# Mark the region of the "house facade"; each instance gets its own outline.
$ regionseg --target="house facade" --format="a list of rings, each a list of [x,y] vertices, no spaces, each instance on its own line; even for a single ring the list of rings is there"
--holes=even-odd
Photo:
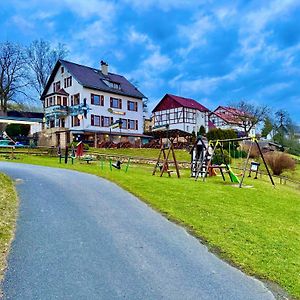
[[[124,77],[120,75],[108,72],[108,65],[102,61],[99,69],[92,68],[63,60],[59,60],[56,64],[54,68],[41,98],[44,104],[46,123],[46,129],[42,132],[43,144],[51,146],[55,146],[59,145],[64,147],[69,143],[73,141],[83,141],[91,146],[98,147],[104,142],[108,141],[117,143],[122,142],[129,142],[134,146],[140,145],[143,136],[143,101],[144,95]]]
[[[196,101],[192,99],[177,96],[169,94],[166,94],[155,107],[152,112],[153,125],[154,127],[166,125],[168,124],[170,130],[175,129],[190,133],[194,132],[197,133],[202,125],[205,127],[206,131],[208,130],[208,120],[209,110],[205,107]]]
[[[243,127],[243,123],[246,122],[246,128],[250,127],[251,126],[251,122],[250,117],[248,121],[245,113],[240,110],[231,107],[219,106],[219,107],[209,114],[209,129],[218,128],[225,130],[230,129],[231,129],[237,132],[240,137],[244,134]],[[255,136],[255,126],[252,126],[254,127],[250,129],[249,136]]]

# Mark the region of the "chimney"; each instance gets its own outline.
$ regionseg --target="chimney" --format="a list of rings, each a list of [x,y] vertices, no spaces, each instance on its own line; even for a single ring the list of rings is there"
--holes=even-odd
[[[108,75],[108,64],[102,60],[101,61],[101,71],[104,75]]]

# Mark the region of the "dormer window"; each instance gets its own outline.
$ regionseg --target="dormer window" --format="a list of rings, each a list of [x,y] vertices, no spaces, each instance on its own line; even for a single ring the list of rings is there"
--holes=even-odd
[[[120,84],[118,83],[106,80],[103,80],[104,83],[111,88],[120,90],[121,88],[120,89]]]
[[[60,81],[56,82],[54,82],[53,85],[53,92],[57,92],[60,88]]]

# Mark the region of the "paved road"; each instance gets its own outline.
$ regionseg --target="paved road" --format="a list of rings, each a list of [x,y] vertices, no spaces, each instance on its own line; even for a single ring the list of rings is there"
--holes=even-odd
[[[274,299],[272,294],[259,282],[225,263],[207,251],[206,247],[201,244],[180,227],[170,222],[133,196],[115,185],[95,176],[66,170],[19,164],[0,162],[0,172],[5,172],[17,181],[17,188],[21,201],[16,236],[9,259],[9,266],[3,285],[5,299],[43,299],[180,299],[244,299]]]

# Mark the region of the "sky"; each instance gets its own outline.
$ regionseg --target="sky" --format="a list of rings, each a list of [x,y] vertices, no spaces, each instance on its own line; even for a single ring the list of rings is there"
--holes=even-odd
[[[149,98],[149,112],[166,93],[193,98],[211,110],[215,109],[218,105],[229,105],[240,100],[245,100],[256,105],[269,105],[273,111],[280,109],[286,110],[295,122],[300,124],[300,0],[253,1],[247,0],[226,1],[194,0],[41,0],[0,0],[0,42],[9,41],[27,45],[33,40],[42,38],[51,42],[54,48],[59,42],[65,44],[69,52],[67,60],[97,68],[100,68],[100,61],[104,59],[109,65],[109,71],[123,75],[136,84],[141,92]]]

